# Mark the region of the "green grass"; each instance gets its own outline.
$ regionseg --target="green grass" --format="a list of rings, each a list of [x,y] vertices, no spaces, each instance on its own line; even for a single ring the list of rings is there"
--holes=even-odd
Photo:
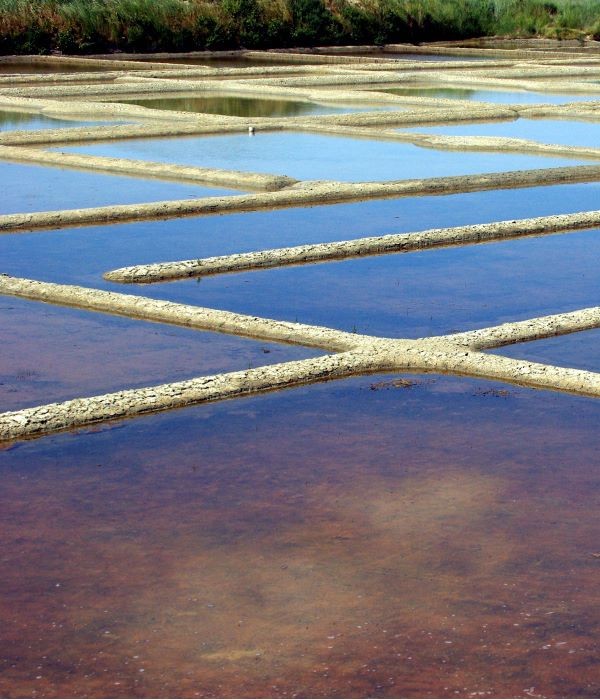
[[[495,0],[495,33],[502,35],[523,36],[539,36],[558,39],[585,38],[598,38],[598,29],[600,18],[600,0],[520,0]]]
[[[0,0],[0,54],[32,54],[59,51],[66,53],[95,53],[119,50],[133,52],[179,51],[234,48],[255,48],[367,43],[374,44],[457,39],[488,35],[541,36],[560,38],[600,36],[600,0],[179,0]]]

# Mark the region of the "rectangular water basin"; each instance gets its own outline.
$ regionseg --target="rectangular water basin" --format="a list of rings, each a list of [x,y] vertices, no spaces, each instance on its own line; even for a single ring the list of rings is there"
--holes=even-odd
[[[95,144],[61,149],[66,151],[120,158],[131,158],[188,165],[280,174],[306,180],[375,181],[441,177],[445,176],[574,165],[576,160],[514,154],[464,152],[459,154],[441,150],[426,149],[400,142],[319,135],[305,133],[259,132],[254,135],[236,135],[120,141],[108,144]]]
[[[227,190],[194,185],[91,172],[12,163],[0,162],[0,178],[3,183],[3,190],[0,202],[0,214],[5,214],[91,207],[115,204],[128,204],[175,199],[182,199],[240,193]]]
[[[133,99],[117,100],[121,103],[132,104],[153,109],[159,109],[255,118],[262,117],[291,117],[307,115],[330,114],[339,114],[374,110],[379,109],[391,110],[395,107],[377,105],[373,106],[367,106],[362,102],[356,106],[320,103],[290,99],[246,97],[242,96],[209,94],[200,96],[196,93],[184,96],[156,98],[157,97],[140,97]]]
[[[600,99],[600,94],[588,94],[563,92],[559,93],[541,92],[518,90],[501,90],[489,88],[479,88],[473,89],[461,87],[415,86],[411,87],[381,88],[379,91],[404,96],[451,99],[486,102],[504,104],[536,104],[540,103],[557,104],[584,101],[596,101]]]
[[[478,136],[520,138],[550,144],[557,144],[600,148],[600,122],[592,122],[568,120],[534,119],[519,118],[513,121],[504,121],[463,124],[451,124],[444,126],[418,127],[405,129],[400,131],[413,131],[421,133],[449,136]]]
[[[546,695],[552,695],[559,661],[561,695],[577,697],[596,682],[596,592],[597,506],[598,402],[461,378],[409,375],[403,385],[390,375],[353,378],[264,396],[190,408],[24,443],[0,452],[0,527],[5,568],[2,583],[0,644],[10,651],[11,663],[0,678],[2,695],[123,695],[191,696],[199,686],[207,696],[256,697],[292,695],[301,686],[303,696],[439,696],[486,692],[497,698],[522,695],[523,675]],[[493,631],[494,649],[486,648],[487,631]],[[328,666],[326,677],[313,671]]]
[[[318,355],[319,351],[299,347],[260,342],[228,335],[198,331],[179,327],[60,307],[14,298],[0,297],[0,322],[2,329],[2,346],[0,350],[0,412],[19,409],[29,406],[163,383],[180,381],[203,375],[242,370],[266,364]]]
[[[600,254],[600,231],[588,231],[490,244],[350,260],[202,278],[201,283],[191,280],[143,286],[149,295],[251,314],[332,327],[347,331],[393,337],[419,337],[465,330],[598,305],[600,297],[600,279],[597,274],[597,261]]]
[[[0,110],[0,132],[18,130],[34,130],[64,128],[87,127],[102,125],[115,125],[115,121],[75,121],[51,117],[41,114],[35,114],[23,112],[4,111]]]
[[[39,233],[22,233],[0,236],[1,272],[29,278],[39,277],[42,270],[45,280],[127,291],[130,287],[103,282],[102,274],[111,269],[132,265],[179,259],[189,259],[305,244],[335,241],[445,227],[597,209],[600,184],[593,183],[477,192],[454,195],[375,200],[342,204],[284,209],[102,226],[91,226]],[[142,294],[153,294],[158,290],[169,291],[171,285],[147,285],[140,288]],[[265,298],[265,315],[272,313]],[[237,275],[222,278],[233,283]]]

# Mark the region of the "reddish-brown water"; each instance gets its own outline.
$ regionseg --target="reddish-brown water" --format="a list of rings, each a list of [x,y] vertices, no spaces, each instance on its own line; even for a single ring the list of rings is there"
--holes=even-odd
[[[388,377],[362,378],[236,402],[206,406],[22,444],[1,453],[0,695],[11,697],[273,696],[278,697],[597,697],[600,690],[598,667],[598,585],[600,578],[598,507],[598,402],[431,375],[408,387],[390,385]]]
[[[131,388],[182,380],[197,376],[237,370],[318,355],[319,351],[300,347],[261,342],[233,336],[211,333],[87,312],[17,299],[0,298],[0,326],[2,330],[2,352],[0,356],[0,405],[2,411],[15,410],[28,406]]]

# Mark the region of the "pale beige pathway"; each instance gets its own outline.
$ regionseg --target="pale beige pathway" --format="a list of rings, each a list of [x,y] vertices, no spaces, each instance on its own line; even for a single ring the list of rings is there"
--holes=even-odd
[[[600,307],[596,307],[463,333],[412,340],[383,338],[349,333],[323,327],[278,321],[93,289],[41,282],[2,275],[0,279],[0,294],[9,295],[119,315],[266,340],[300,344],[327,350],[335,354],[241,371],[194,378],[190,380],[78,399],[0,414],[0,441],[17,440],[83,427],[94,423],[126,418],[198,404],[263,393],[291,387],[357,375],[384,372],[436,372],[490,379],[517,385],[596,397],[600,397],[600,374],[574,369],[551,366],[484,353],[480,350],[600,327]]]
[[[78,209],[0,215],[0,232],[6,234],[47,229],[321,205],[374,199],[600,182],[600,147],[584,147],[505,138],[435,136],[394,130],[402,127],[539,117],[568,120],[600,121],[600,54],[585,55],[553,50],[392,45],[379,49],[363,47],[370,55],[352,57],[350,47],[274,52],[242,52],[237,55],[262,65],[224,67],[169,63],[166,55],[149,56],[146,64],[135,57],[33,57],[31,61],[49,67],[45,75],[0,76],[0,110],[74,121],[101,121],[100,125],[0,132],[0,160],[232,187],[254,191],[248,194]],[[461,333],[417,339],[392,339],[349,333],[330,328],[269,319],[126,294],[0,275],[0,293],[57,305],[269,341],[301,345],[326,353],[308,359],[50,404],[0,414],[0,441],[26,439],[103,422],[352,376],[383,372],[442,373],[488,379],[539,389],[600,397],[600,374],[519,360],[485,352],[505,345],[600,328],[600,306]],[[407,142],[437,150],[513,152],[573,158],[588,164],[523,171],[379,182],[296,181],[285,173],[264,174],[84,155],[47,150],[61,145],[141,138],[196,136],[247,132],[252,131],[303,131],[335,136]],[[283,248],[214,258],[139,265],[106,273],[107,279],[120,282],[143,282],[297,264],[560,233],[600,226],[600,211],[583,212]],[[290,117],[249,117],[164,110],[123,103],[122,99],[221,95],[354,107],[349,113]],[[586,97],[566,104],[501,104],[397,95],[384,91],[397,85],[562,93]],[[487,60],[419,62],[413,55],[430,53]],[[90,73],[52,74],[54,66],[89,67]],[[228,53],[187,54],[190,60],[232,56]],[[390,53],[411,54],[408,61],[391,60]],[[18,65],[22,59],[2,59],[0,63]],[[288,66],[272,65],[285,57]]]
[[[106,280],[123,283],[144,283],[279,267],[394,253],[404,253],[434,248],[474,244],[588,229],[600,226],[600,210],[563,215],[557,215],[424,231],[362,238],[338,242],[313,244],[201,259],[196,259],[131,266],[110,271],[103,275]]]

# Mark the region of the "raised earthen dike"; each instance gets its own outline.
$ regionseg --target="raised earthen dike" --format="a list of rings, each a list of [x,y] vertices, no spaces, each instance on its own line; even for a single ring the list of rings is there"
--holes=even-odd
[[[544,138],[544,119],[576,120],[599,121],[600,101],[594,101],[600,77],[600,56],[578,57],[558,51],[488,51],[447,49],[444,53],[488,58],[479,62],[441,60],[437,63],[351,56],[346,50],[320,56],[318,64],[307,63],[306,54],[284,53],[289,66],[271,65],[275,52],[245,52],[261,66],[222,68],[129,60],[46,58],[49,74],[0,77],[0,110],[37,114],[76,121],[108,122],[94,126],[0,133],[0,158],[6,161],[229,188],[240,192],[227,196],[0,215],[0,234],[13,235],[25,232],[143,220],[164,219],[367,200],[600,181],[600,147],[548,143]],[[327,352],[319,357],[166,384],[49,404],[0,414],[0,441],[12,441],[205,402],[212,402],[361,374],[384,372],[435,372],[483,378],[534,388],[600,397],[600,374],[514,359],[486,352],[503,346],[600,327],[600,305],[467,332],[416,339],[390,339],[176,303],[128,293],[126,285],[263,269],[377,255],[403,254],[449,246],[464,246],[531,236],[559,235],[600,227],[600,210],[515,220],[507,210],[505,221],[273,249],[202,259],[165,261],[105,271],[105,279],[124,285],[122,293],[16,277],[0,273],[0,294],[95,312],[314,348]],[[244,133],[294,131],[405,143],[439,151],[516,153],[572,159],[572,165],[495,173],[370,182],[302,181],[285,172],[259,173],[60,152],[60,146],[131,139]],[[126,99],[184,95],[209,96],[223,93],[247,97],[354,106],[363,111],[318,116],[250,118],[148,108],[121,102]],[[386,90],[399,86],[582,94],[592,98],[564,104],[531,103],[497,104],[394,94]],[[522,118],[539,118],[540,139],[438,135],[407,131],[410,127],[514,120]],[[51,74],[53,64],[88,64],[95,72]],[[426,53],[426,48],[395,46],[395,52]]]

